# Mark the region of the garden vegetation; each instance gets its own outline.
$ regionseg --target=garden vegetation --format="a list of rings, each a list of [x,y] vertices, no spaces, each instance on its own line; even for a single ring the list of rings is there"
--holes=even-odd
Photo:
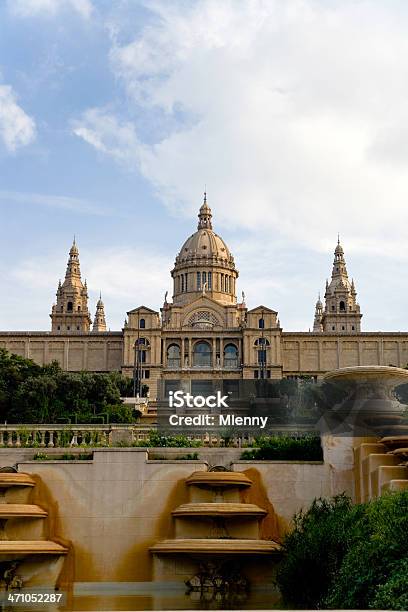
[[[408,491],[386,495],[364,504],[353,505],[348,497],[341,495],[330,500],[316,499],[310,509],[295,516],[293,530],[286,538],[283,544],[283,558],[278,574],[278,583],[286,605],[297,608],[320,609],[375,609],[408,610]]]
[[[135,420],[135,415],[130,407],[122,403],[121,397],[133,395],[132,380],[117,372],[107,373],[92,373],[86,372],[72,373],[64,372],[56,361],[41,367],[32,361],[0,349],[0,422],[17,423],[70,423],[115,422],[127,423]]]

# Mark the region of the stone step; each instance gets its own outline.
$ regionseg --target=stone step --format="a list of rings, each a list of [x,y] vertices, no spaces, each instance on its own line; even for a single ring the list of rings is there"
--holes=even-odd
[[[0,559],[6,555],[32,555],[30,554],[39,555],[54,554],[63,555],[67,554],[68,550],[66,547],[53,541],[28,541],[18,540],[14,541],[10,540],[0,540]]]
[[[231,502],[231,503],[214,502],[210,503],[189,503],[178,506],[172,513],[175,516],[191,516],[199,518],[201,516],[205,517],[210,516],[239,516],[262,517],[266,515],[267,511],[254,504],[238,503]]]
[[[8,503],[4,504],[0,504],[0,519],[6,519],[24,517],[43,518],[48,516],[48,513],[44,509],[37,505],[27,504],[11,504]]]
[[[17,486],[27,486],[32,487],[36,485],[35,481],[32,477],[27,474],[21,473],[0,473],[0,488],[7,488]]]
[[[150,547],[150,552],[158,554],[193,553],[206,554],[225,554],[248,555],[268,555],[280,552],[280,545],[272,541],[251,539],[245,540],[224,538],[226,539],[212,539],[208,538],[204,539],[180,539],[164,540]]]
[[[382,493],[389,492],[396,492],[408,490],[408,479],[394,479],[385,483],[382,487]]]
[[[187,485],[194,485],[210,487],[248,487],[252,485],[252,481],[244,474],[239,472],[212,472],[196,471],[189,477],[185,481]]]

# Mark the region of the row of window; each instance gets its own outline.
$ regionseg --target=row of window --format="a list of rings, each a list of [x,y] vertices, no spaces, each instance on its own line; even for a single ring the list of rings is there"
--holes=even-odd
[[[213,290],[213,275],[212,271],[197,271],[195,278],[195,286],[193,290],[200,291],[205,288],[208,290]],[[222,273],[218,275],[218,285],[217,289],[221,292],[232,293],[234,289],[233,284],[233,276]],[[176,276],[176,287],[177,293],[182,293],[190,290],[192,281],[191,274],[183,273]]]
[[[199,341],[194,345],[193,352],[193,365],[199,367],[212,367],[213,356],[212,349],[209,343],[203,341]],[[229,368],[238,368],[238,348],[233,344],[227,344],[224,348],[223,359],[224,357],[224,367]],[[167,350],[167,366],[170,368],[179,368],[181,365],[181,350],[179,344],[171,344]]]

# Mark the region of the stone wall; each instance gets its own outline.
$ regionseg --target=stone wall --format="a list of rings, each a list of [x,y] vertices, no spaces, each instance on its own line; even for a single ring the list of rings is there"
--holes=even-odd
[[[232,470],[245,472],[255,482],[251,489],[252,501],[268,509],[271,515],[276,515],[281,536],[287,528],[295,511],[308,506],[315,497],[332,495],[352,487],[352,469],[347,463],[349,447],[335,447],[328,439],[325,450],[326,462],[239,462],[236,449],[212,449],[198,449],[200,461],[148,460],[146,449],[137,448],[123,449],[94,449],[92,461],[29,461],[28,450],[0,449],[2,465],[18,463],[19,471],[33,474],[39,480],[30,503],[36,503],[46,508],[54,522],[56,536],[71,542],[73,547],[67,559],[66,571],[71,572],[70,580],[78,582],[119,581],[146,582],[152,579],[152,562],[148,547],[162,539],[174,537],[171,511],[188,500],[188,491],[184,481],[194,470],[207,470],[207,462],[228,465],[232,462]],[[267,536],[267,525],[263,528]]]
[[[30,358],[41,365],[57,361],[65,371],[78,371],[85,370],[99,372],[120,371],[122,366],[122,359],[123,341],[121,332],[81,333],[68,335],[56,333],[38,332],[0,332],[0,347],[23,357]]]

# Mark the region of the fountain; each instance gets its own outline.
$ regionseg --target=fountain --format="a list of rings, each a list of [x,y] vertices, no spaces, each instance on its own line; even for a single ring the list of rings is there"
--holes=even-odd
[[[62,567],[64,557],[68,551],[67,547],[53,540],[48,539],[46,527],[44,523],[48,516],[48,512],[37,504],[28,503],[30,491],[34,489],[36,482],[30,475],[16,472],[13,468],[2,468],[0,475],[0,588],[6,589],[37,585],[46,586],[55,586]]]
[[[388,491],[396,491],[408,489],[408,434],[402,433],[408,428],[403,423],[404,406],[399,403],[394,393],[395,387],[408,383],[408,370],[385,366],[358,366],[340,369],[326,374],[323,381],[341,385],[346,392],[347,397],[337,410],[337,415],[344,420],[342,427],[343,431],[350,431],[353,438],[355,465],[355,502],[367,501]]]
[[[171,581],[184,581],[192,598],[212,599],[231,604],[231,598],[237,597],[241,602],[251,583],[256,583],[260,575],[265,582],[273,573],[276,558],[281,548],[276,541],[259,539],[259,523],[268,514],[266,510],[254,504],[241,502],[240,490],[252,487],[252,482],[244,473],[228,471],[220,467],[216,471],[195,472],[184,481],[190,493],[190,501],[180,505],[171,512],[174,519],[174,537],[156,543],[149,549],[154,557],[154,580]]]
[[[389,366],[357,366],[344,368],[327,373],[324,377],[324,382],[333,384],[346,393],[347,397],[336,409],[336,415],[339,419],[340,427],[356,436],[367,436],[397,431],[402,427],[403,413],[404,409],[395,396],[394,391],[397,386],[408,382],[408,370]]]

